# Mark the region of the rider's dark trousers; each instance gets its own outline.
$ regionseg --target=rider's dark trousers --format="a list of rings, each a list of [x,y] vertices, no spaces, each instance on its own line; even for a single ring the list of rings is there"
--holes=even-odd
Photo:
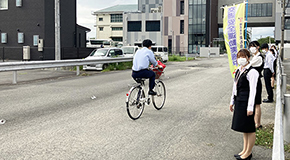
[[[149,89],[152,90],[154,88],[155,84],[155,73],[153,71],[146,69],[145,69],[138,71],[134,71],[132,72],[132,76],[134,79],[137,78],[149,78]]]

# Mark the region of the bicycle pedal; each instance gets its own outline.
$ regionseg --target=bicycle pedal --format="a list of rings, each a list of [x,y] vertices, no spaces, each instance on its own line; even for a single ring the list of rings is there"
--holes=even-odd
[[[148,98],[147,103],[147,105],[149,105],[151,101],[150,98]]]

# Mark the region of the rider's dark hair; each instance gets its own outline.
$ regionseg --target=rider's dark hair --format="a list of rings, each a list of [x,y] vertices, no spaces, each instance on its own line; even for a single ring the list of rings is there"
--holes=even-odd
[[[145,39],[142,44],[144,48],[145,47],[150,48],[148,47],[152,46],[152,41],[149,39]]]

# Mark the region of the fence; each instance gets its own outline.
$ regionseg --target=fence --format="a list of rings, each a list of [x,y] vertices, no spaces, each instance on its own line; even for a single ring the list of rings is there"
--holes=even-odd
[[[278,59],[277,66],[276,78],[277,82],[276,87],[276,103],[275,114],[274,133],[273,145],[272,156],[272,160],[284,160],[285,158],[284,151],[283,124],[282,117],[283,119],[283,108],[282,101],[284,94],[282,91],[282,89],[287,86],[283,86],[282,83],[282,64],[280,56]]]
[[[62,47],[61,50],[61,59],[79,59],[87,57],[94,48],[84,48],[66,47]],[[0,61],[15,60],[23,60],[23,47],[0,47]],[[37,47],[30,47],[30,60],[54,60],[55,54],[55,48],[53,47],[45,47],[44,46],[43,51],[39,52]]]
[[[15,84],[17,83],[17,71],[22,70],[40,69],[45,68],[57,68],[62,67],[77,66],[77,75],[81,74],[80,73],[80,68],[78,67],[82,65],[93,64],[98,64],[111,63],[126,62],[131,61],[134,59],[131,57],[119,57],[121,58],[105,59],[85,59],[67,60],[47,61],[40,61],[20,62],[6,62],[0,63],[0,72],[7,71],[13,71],[13,79],[12,83]]]

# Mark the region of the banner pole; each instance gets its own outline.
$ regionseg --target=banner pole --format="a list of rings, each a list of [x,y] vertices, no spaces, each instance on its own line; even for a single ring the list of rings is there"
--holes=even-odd
[[[245,25],[245,48],[247,48],[247,27],[248,13],[248,0],[244,3],[246,3],[246,10],[245,14],[246,18]]]

